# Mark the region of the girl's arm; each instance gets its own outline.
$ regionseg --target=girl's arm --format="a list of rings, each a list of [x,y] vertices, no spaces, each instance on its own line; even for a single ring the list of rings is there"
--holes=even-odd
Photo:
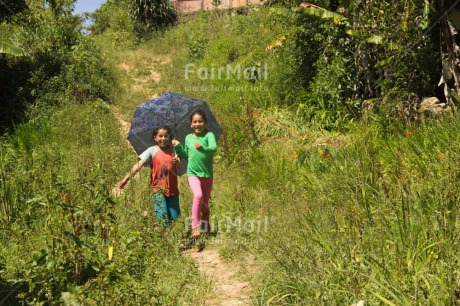
[[[217,146],[215,137],[213,133],[211,132],[210,132],[206,134],[207,144],[208,142],[207,146],[201,145],[201,146],[205,152],[215,153]]]
[[[141,168],[145,166],[145,164],[144,160],[141,159],[133,166],[129,173],[127,173],[125,177],[117,184],[117,187],[120,189],[124,189],[125,186],[131,177],[135,175]]]
[[[188,159],[188,153],[184,148],[179,141],[175,140],[171,140],[173,141],[171,142],[174,147],[175,150],[179,156],[183,158]]]

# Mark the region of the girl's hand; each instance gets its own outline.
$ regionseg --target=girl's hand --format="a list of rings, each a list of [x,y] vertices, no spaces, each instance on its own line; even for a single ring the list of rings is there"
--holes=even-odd
[[[123,178],[117,185],[118,188],[120,189],[124,189],[124,188],[128,181],[126,178]]]
[[[194,145],[196,149],[197,148],[198,149],[203,147],[201,143],[196,142]]]
[[[180,142],[174,139],[174,140],[171,141],[172,145],[175,146],[179,144],[180,144]]]
[[[177,168],[177,169],[181,169],[182,167],[182,163],[180,159],[180,157],[177,157],[173,158],[173,161]]]

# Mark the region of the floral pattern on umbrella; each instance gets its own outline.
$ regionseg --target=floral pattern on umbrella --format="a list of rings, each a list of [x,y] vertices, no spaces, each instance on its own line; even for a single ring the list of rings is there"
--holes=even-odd
[[[137,154],[139,155],[149,147],[155,145],[152,135],[153,129],[160,126],[166,125],[172,128],[175,139],[183,143],[187,134],[191,133],[190,122],[190,115],[197,110],[201,110],[205,112],[207,117],[207,126],[208,130],[213,132],[217,142],[222,134],[222,130],[214,116],[205,101],[200,100],[172,92],[168,92],[164,94],[137,106],[132,120],[130,129],[127,137]],[[186,169],[186,161],[184,165],[178,174],[183,174]]]

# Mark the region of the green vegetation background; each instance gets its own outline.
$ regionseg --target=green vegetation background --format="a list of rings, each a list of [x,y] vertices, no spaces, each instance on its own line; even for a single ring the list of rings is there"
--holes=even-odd
[[[218,246],[224,259],[235,262],[251,253],[259,266],[251,282],[253,304],[351,304],[363,299],[367,304],[456,304],[460,297],[458,265],[459,237],[458,197],[460,120],[455,112],[422,122],[415,112],[414,100],[433,94],[440,66],[434,37],[423,35],[414,22],[423,1],[375,1],[373,8],[355,15],[354,22],[368,33],[379,34],[403,47],[416,40],[414,47],[394,51],[383,46],[365,43],[346,34],[342,25],[308,16],[279,16],[262,7],[240,11],[210,11],[182,17],[175,26],[150,32],[148,26],[132,20],[128,1],[110,1],[95,14],[92,37],[78,33],[79,18],[71,16],[72,2],[59,2],[47,9],[32,1],[28,10],[2,22],[2,39],[23,47],[28,55],[19,58],[1,55],[2,101],[8,120],[1,123],[5,130],[0,149],[1,234],[0,267],[0,302],[6,305],[29,304],[97,305],[102,304],[201,304],[211,288],[200,275],[193,261],[179,252],[177,245],[187,234],[184,222],[192,200],[185,181],[181,178],[183,216],[171,230],[156,226],[148,200],[148,170],[142,171],[123,195],[116,197],[111,189],[136,161],[136,156],[123,138],[118,119],[130,120],[136,105],[168,90],[207,100],[225,131],[216,160],[216,175],[211,207],[214,223],[230,218],[233,224],[223,223],[217,236],[206,239],[208,246]],[[185,79],[185,65],[210,69],[221,67],[268,67],[267,78],[226,78],[201,80],[196,74]],[[397,62],[384,70],[375,69],[374,83],[357,90],[366,79],[357,49],[362,51],[373,66],[390,56]],[[316,5],[333,6],[327,0]]]

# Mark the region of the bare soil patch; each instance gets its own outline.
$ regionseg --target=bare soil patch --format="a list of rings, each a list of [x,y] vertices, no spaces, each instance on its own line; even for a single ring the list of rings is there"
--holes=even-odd
[[[191,251],[184,252],[196,260],[199,269],[205,276],[212,287],[212,294],[208,297],[206,299],[205,305],[220,306],[228,306],[251,305],[250,292],[250,283],[246,280],[242,279],[242,273],[240,265],[238,265],[226,262],[221,258],[217,249],[209,249],[207,248],[200,252],[189,250]],[[251,267],[253,263],[253,258],[248,256],[248,263]]]

